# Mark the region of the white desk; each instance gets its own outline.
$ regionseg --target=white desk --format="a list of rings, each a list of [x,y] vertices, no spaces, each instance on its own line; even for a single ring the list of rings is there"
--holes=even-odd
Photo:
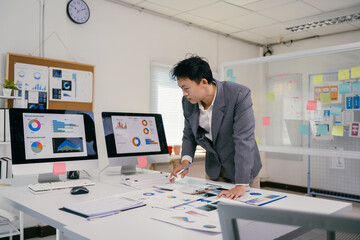
[[[171,238],[172,240],[197,239],[202,240],[221,239],[221,234],[215,234],[185,229],[177,226],[161,222],[150,218],[161,211],[167,211],[147,206],[143,207],[93,221],[88,221],[84,218],[58,210],[66,204],[90,200],[124,192],[132,191],[131,187],[120,185],[119,176],[111,176],[102,177],[100,182],[93,187],[89,187],[90,193],[83,195],[71,195],[68,190],[52,191],[54,192],[35,195],[28,191],[27,184],[35,182],[35,178],[8,179],[1,182],[6,182],[12,184],[12,186],[0,188],[0,192],[1,200],[23,212],[43,222],[56,228],[66,236],[72,239],[167,239]],[[302,211],[309,211],[328,214],[345,212],[351,210],[351,203],[347,203],[302,196],[287,194],[287,198],[272,203],[267,206],[271,207],[289,209],[294,209]],[[231,187],[234,185],[226,184],[221,184],[225,187]],[[62,235],[60,233],[57,238],[61,239]],[[258,190],[264,193],[268,192],[264,190]]]

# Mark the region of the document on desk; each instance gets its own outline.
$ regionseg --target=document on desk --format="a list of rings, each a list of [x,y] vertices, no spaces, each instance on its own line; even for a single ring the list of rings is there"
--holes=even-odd
[[[110,197],[99,199],[83,202],[72,204],[67,205],[60,209],[62,210],[76,214],[85,217],[89,220],[108,216],[120,213],[120,212],[139,207],[147,205],[143,202],[127,198],[120,195],[116,195]]]
[[[160,189],[154,188],[145,189],[136,191],[124,194],[125,197],[131,199],[144,202],[149,205],[154,207],[165,208],[170,208],[181,205],[187,203],[195,201],[200,197],[187,194],[182,193],[176,190],[170,191],[165,191]]]
[[[264,194],[256,192],[253,190],[249,192],[248,192],[244,195],[236,200],[237,201],[252,205],[261,206],[271,203],[284,198],[287,196],[285,195],[278,194],[274,194],[268,193],[270,194]]]

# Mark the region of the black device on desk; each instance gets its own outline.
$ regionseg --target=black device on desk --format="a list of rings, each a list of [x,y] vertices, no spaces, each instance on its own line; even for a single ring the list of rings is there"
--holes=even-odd
[[[76,187],[73,187],[70,192],[72,195],[85,194],[89,193],[89,191],[86,187],[80,186]]]

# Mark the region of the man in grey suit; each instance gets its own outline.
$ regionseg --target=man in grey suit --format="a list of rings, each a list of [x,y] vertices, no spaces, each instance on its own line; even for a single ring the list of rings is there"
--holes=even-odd
[[[177,80],[178,86],[183,90],[183,97],[182,102],[185,121],[182,143],[182,160],[181,165],[175,168],[171,175],[177,177],[177,172],[189,165],[194,157],[196,146],[199,145],[206,150],[206,159],[205,166],[207,175],[210,179],[215,180],[229,182],[237,185],[232,189],[222,191],[220,196],[224,195],[226,198],[235,199],[246,193],[246,186],[250,184],[251,187],[260,187],[258,174],[262,166],[260,157],[254,134],[255,122],[252,105],[250,89],[242,85],[231,82],[221,82],[213,79],[212,73],[209,64],[201,58],[197,56],[193,56],[177,63],[172,70],[172,78]],[[190,171],[187,169],[180,174],[182,178]]]

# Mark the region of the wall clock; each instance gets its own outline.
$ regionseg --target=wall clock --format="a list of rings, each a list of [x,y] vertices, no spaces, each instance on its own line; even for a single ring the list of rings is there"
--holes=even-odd
[[[87,4],[82,0],[71,0],[67,5],[67,13],[69,17],[74,23],[81,24],[85,23],[89,20],[90,16],[90,10]]]

